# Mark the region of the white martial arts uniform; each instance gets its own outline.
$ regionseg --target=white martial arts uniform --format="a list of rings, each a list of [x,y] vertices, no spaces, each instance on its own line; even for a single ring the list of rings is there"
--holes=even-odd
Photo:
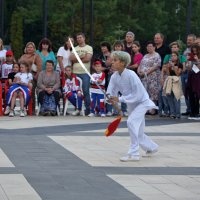
[[[119,98],[119,102],[123,102],[127,104],[127,108],[129,115],[127,122],[127,124],[131,140],[130,149],[129,147],[128,155],[139,156],[139,145],[145,151],[155,151],[159,146],[154,142],[146,135],[144,134],[145,120],[145,114],[147,110],[154,109],[158,109],[155,105],[149,98],[148,94],[145,89],[143,85],[138,77],[135,72],[134,72],[125,68],[121,75],[117,71],[112,75],[107,91],[111,96],[118,96],[118,91],[123,95]]]

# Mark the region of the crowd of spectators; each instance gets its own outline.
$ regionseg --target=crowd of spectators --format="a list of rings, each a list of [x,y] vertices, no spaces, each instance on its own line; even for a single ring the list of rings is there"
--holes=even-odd
[[[29,98],[29,94],[32,99],[32,113],[36,114],[35,95],[36,93],[40,107],[40,115],[56,115],[60,98],[67,99],[73,104],[75,109],[73,115],[81,115],[82,99],[85,105],[85,115],[90,116],[99,116],[103,117],[121,114],[128,116],[125,102],[121,104],[121,113],[106,102],[105,93],[111,77],[113,73],[111,51],[126,51],[131,56],[131,62],[127,69],[134,71],[140,79],[148,93],[151,100],[160,108],[157,110],[150,110],[145,114],[150,115],[158,115],[161,117],[169,117],[173,119],[179,119],[183,116],[188,116],[189,119],[200,119],[199,112],[200,86],[200,38],[192,34],[188,34],[186,43],[187,47],[182,53],[180,50],[180,44],[177,40],[172,42],[167,46],[163,33],[156,33],[152,39],[146,43],[146,53],[142,54],[140,42],[136,40],[134,32],[128,31],[125,36],[124,40],[117,41],[112,45],[107,41],[99,44],[101,51],[98,55],[94,55],[92,47],[86,43],[86,38],[84,33],[78,33],[75,38],[67,36],[64,45],[60,47],[57,53],[53,51],[52,42],[47,38],[43,38],[40,42],[37,49],[33,42],[29,42],[25,45],[24,54],[16,61],[12,50],[5,50],[3,44],[3,40],[0,38],[0,70],[2,85],[8,79],[10,88],[5,100],[6,104],[6,108],[3,114],[13,117],[16,97],[20,99],[20,117],[25,116]],[[92,73],[93,78],[92,80],[81,66],[72,50],[69,39],[75,44],[75,48],[81,60],[84,64],[87,70]],[[180,100],[183,94],[186,105],[185,113],[181,113],[181,105]],[[78,80],[81,80],[81,89]]]

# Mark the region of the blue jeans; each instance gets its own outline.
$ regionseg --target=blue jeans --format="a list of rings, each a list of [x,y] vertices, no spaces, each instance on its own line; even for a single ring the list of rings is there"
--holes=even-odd
[[[187,80],[188,82],[188,72],[185,72],[181,74],[181,76],[182,88],[185,99],[186,106],[187,108],[186,107],[186,112],[191,112],[191,109],[188,96],[185,95]]]
[[[121,109],[123,113],[126,112],[127,112],[127,107],[126,103],[121,103]]]
[[[177,98],[175,97],[173,92],[172,91],[170,95],[167,95],[167,97],[169,105],[170,111],[170,115],[173,115],[177,117],[180,117],[181,113],[180,115],[180,98],[179,100],[175,99]]]
[[[162,115],[162,109],[167,116],[169,113],[169,106],[168,101],[166,96],[162,96],[162,87],[159,92],[158,107],[159,107],[158,114],[161,115]]]
[[[90,112],[90,90],[89,92],[90,86],[90,78],[88,74],[76,74],[77,76],[78,77],[82,79],[82,88],[85,102],[86,114],[89,114]]]

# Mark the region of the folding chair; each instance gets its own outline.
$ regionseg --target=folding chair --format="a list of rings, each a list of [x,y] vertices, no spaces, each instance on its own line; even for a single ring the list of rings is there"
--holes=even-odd
[[[67,98],[62,101],[66,102],[64,104],[64,110],[63,115],[66,116],[67,110],[69,105],[69,101]],[[82,91],[82,79],[78,77],[76,78],[78,79],[81,91]],[[85,114],[84,109],[82,104],[82,110],[81,111],[83,116],[85,116]]]

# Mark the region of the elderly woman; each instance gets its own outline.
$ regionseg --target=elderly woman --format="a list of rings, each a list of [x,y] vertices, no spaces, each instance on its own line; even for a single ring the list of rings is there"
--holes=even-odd
[[[128,151],[127,155],[119,159],[124,162],[131,161],[139,161],[140,157],[139,146],[146,152],[146,155],[151,155],[157,151],[158,151],[158,145],[154,142],[146,135],[144,134],[145,120],[145,114],[147,110],[151,109],[156,108],[155,104],[150,100],[148,95],[143,85],[137,75],[132,70],[126,69],[129,64],[131,60],[130,56],[127,52],[119,51],[115,51],[111,53],[112,63],[112,69],[115,71],[112,76],[107,90],[107,94],[110,94],[109,102],[113,104],[120,102],[126,103],[129,115],[128,117],[127,124],[131,140],[131,144]],[[119,98],[118,96],[118,91],[122,94]]]
[[[41,71],[42,65],[42,61],[38,54],[36,54],[36,48],[34,43],[32,42],[28,42],[25,47],[24,52],[24,54],[20,57],[19,62],[24,62],[28,63],[29,67],[29,71],[31,72],[33,76],[32,87],[32,102],[33,100],[32,108],[33,116],[35,113],[35,89],[36,89],[38,73]]]
[[[41,114],[46,115],[50,115],[55,116],[56,114],[56,110],[58,103],[59,105],[60,94],[61,96],[60,85],[60,78],[58,73],[54,71],[54,62],[51,60],[47,60],[46,63],[46,70],[41,72],[40,73],[38,77],[37,87],[38,89],[38,100],[41,106]]]
[[[150,41],[147,44],[147,52],[148,52],[143,58],[138,68],[138,74],[149,95],[151,100],[156,104],[158,103],[158,99],[160,86],[159,82],[160,78],[160,74],[161,58],[159,54],[155,52],[155,46],[154,42]],[[153,114],[152,115],[156,114],[156,109],[149,111],[149,114]]]
[[[48,60],[52,60],[54,64],[54,66],[56,66],[56,62],[57,63],[55,55],[53,51],[52,50],[52,44],[50,40],[46,38],[44,38],[40,41],[39,45],[38,50],[35,52],[39,55],[42,60],[42,70],[45,70],[46,68],[46,61]]]

